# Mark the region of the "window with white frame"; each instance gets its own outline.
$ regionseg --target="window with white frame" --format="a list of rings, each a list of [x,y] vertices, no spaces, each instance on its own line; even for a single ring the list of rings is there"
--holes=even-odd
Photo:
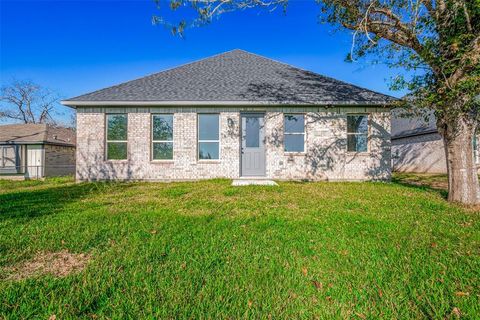
[[[476,164],[480,163],[480,158],[479,147],[478,140],[476,132],[475,134],[472,141],[473,146],[474,160]]]
[[[219,114],[198,114],[198,159],[201,160],[219,159],[220,138],[219,129]]]
[[[123,160],[127,159],[127,135],[128,119],[127,114],[107,114],[106,119],[106,147],[106,156],[107,160]]]
[[[153,114],[152,117],[152,160],[173,160],[173,114]]]
[[[284,148],[285,152],[304,152],[305,148],[305,118],[303,114],[284,114]]]
[[[368,152],[368,140],[369,122],[367,114],[358,114],[354,115],[347,115],[347,152]]]
[[[16,167],[16,162],[17,150],[18,146],[4,146],[2,152],[2,163],[0,163],[3,167],[14,168]]]

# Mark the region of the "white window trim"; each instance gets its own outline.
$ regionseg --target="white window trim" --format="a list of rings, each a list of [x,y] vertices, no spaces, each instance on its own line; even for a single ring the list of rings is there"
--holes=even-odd
[[[304,113],[284,113],[283,116],[283,122],[284,130],[283,135],[284,133],[283,149],[284,153],[289,155],[293,155],[297,154],[302,155],[306,153],[306,114]],[[288,133],[286,132],[285,121],[285,116],[287,115],[303,115],[304,119],[303,132]],[[303,143],[303,151],[286,151],[285,138],[286,135],[302,135],[304,136]]]
[[[0,146],[1,154],[0,152],[1,156],[1,161],[0,166],[1,168],[5,168],[5,150],[4,146]]]
[[[370,153],[370,131],[371,125],[370,121],[371,121],[369,113],[347,113],[346,116],[346,133],[347,137],[346,152],[349,154],[366,154]],[[367,118],[367,133],[348,132],[348,116],[366,116]],[[348,136],[350,135],[366,135],[367,137],[367,150],[365,151],[349,151],[348,148]]]
[[[210,113],[206,112],[208,113],[198,113],[197,116],[197,161],[200,162],[219,162],[221,159],[221,138],[220,140],[221,132],[221,114],[219,113]],[[200,140],[199,134],[200,132],[200,120],[199,120],[201,115],[217,115],[218,117],[218,140]],[[217,159],[200,159],[200,157],[199,153],[200,149],[199,146],[201,142],[211,142],[218,143],[219,152],[218,157]]]
[[[474,162],[477,166],[480,162],[480,158],[479,141],[477,133],[475,133],[472,140],[472,145],[474,157]]]
[[[174,160],[175,146],[174,142],[175,122],[175,114],[173,113],[153,113],[150,118],[151,122],[150,131],[151,142],[150,146],[151,150],[151,161],[154,162],[173,162]],[[154,116],[168,116],[166,115],[172,116],[172,140],[154,140],[153,137],[153,120]],[[153,152],[153,147],[154,143],[172,143],[172,158],[170,159],[154,159]]]
[[[17,145],[11,144],[13,145],[4,145],[0,146],[0,168],[11,168],[12,166],[6,166],[7,158],[11,161],[11,158],[8,158],[7,155],[9,149],[12,149],[13,153],[13,166],[16,170],[18,167],[17,163],[18,149]]]
[[[105,161],[114,162],[123,162],[128,161],[129,152],[128,135],[128,122],[129,124],[128,117],[128,113],[106,113],[105,116]],[[109,140],[108,137],[108,116],[110,115],[125,115],[127,119],[127,126],[126,130],[127,134],[127,140]],[[108,159],[108,143],[126,143],[127,145],[127,154],[125,159]]]

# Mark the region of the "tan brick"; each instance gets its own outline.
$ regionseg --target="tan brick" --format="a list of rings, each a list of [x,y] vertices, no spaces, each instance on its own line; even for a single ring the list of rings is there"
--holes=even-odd
[[[105,114],[81,112],[77,116],[77,174],[77,180],[129,179],[140,180],[193,180],[222,177],[227,178],[238,178],[240,174],[240,107],[220,114],[220,161],[198,161],[197,156],[197,112],[175,112],[174,117],[174,154],[173,161],[151,161],[150,119],[152,114],[145,112],[128,112],[128,161],[105,161]],[[346,113],[306,112],[306,136],[305,153],[293,155],[285,154],[283,144],[283,112],[265,112],[266,177],[274,179],[345,180],[365,180],[374,179],[385,180],[390,178],[390,116],[388,111],[370,113],[369,152],[364,154],[350,154],[346,152]]]

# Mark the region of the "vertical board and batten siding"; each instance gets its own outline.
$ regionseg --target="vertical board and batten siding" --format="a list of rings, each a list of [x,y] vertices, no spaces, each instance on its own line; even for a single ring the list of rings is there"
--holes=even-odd
[[[77,108],[77,171],[76,175],[78,180],[130,179],[139,180],[191,180],[222,177],[227,178],[238,178],[240,174],[240,113],[245,112],[265,112],[266,177],[273,179],[344,180],[390,180],[390,114],[389,109],[377,107],[330,107],[274,106],[267,107],[147,107],[143,108],[129,107],[85,107]],[[172,161],[151,161],[151,113],[174,113],[174,154]],[[105,113],[128,113],[128,160],[105,161]],[[212,112],[220,114],[220,159],[204,161],[197,158],[197,113]],[[346,153],[346,113],[368,113],[370,117],[369,153]],[[305,113],[305,153],[292,155],[284,153],[283,138],[283,113]]]

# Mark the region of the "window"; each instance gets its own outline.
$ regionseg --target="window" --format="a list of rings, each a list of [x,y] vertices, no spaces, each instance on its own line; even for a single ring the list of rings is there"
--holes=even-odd
[[[368,152],[368,115],[347,115],[347,152]]]
[[[304,152],[305,132],[305,123],[303,114],[285,114],[284,119],[284,148],[285,152]]]
[[[219,159],[219,114],[199,114],[198,119],[198,158],[201,160],[215,159]]]
[[[477,165],[480,161],[479,146],[477,138],[477,137],[476,133],[473,137],[473,141],[472,142],[473,146],[474,160]]]
[[[15,168],[16,164],[16,147],[14,146],[0,146],[0,167],[4,168],[8,168],[12,167]]]
[[[173,159],[173,114],[158,114],[156,115],[152,115],[152,160],[169,160]]]
[[[127,159],[127,114],[108,114],[106,119],[107,123],[106,143],[107,145],[107,155],[106,153],[107,160],[122,160]]]

